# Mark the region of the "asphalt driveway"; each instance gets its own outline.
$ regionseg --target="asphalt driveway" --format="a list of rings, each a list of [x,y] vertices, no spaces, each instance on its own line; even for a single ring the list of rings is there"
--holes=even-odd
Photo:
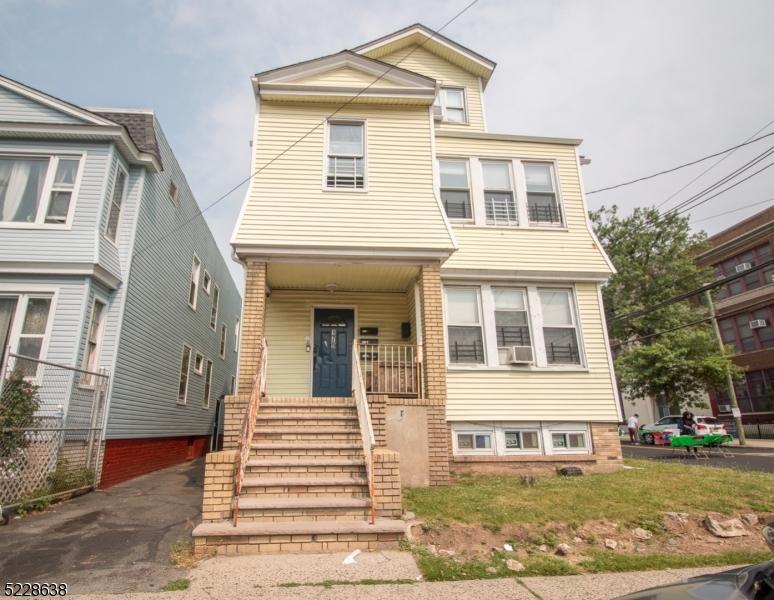
[[[99,490],[54,506],[46,511],[11,520],[9,524],[0,528],[0,584],[11,582],[47,582],[68,583],[71,593],[110,593],[158,591],[168,582],[185,576],[186,570],[174,566],[170,560],[170,547],[177,541],[190,538],[190,533],[200,516],[204,462],[200,459],[143,476],[105,490]]]

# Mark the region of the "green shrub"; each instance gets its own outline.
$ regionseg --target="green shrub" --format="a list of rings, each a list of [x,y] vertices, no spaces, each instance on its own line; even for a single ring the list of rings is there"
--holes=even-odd
[[[0,398],[0,464],[4,470],[14,470],[19,468],[20,451],[26,449],[30,443],[26,430],[35,426],[37,420],[35,414],[40,405],[37,386],[27,382],[20,370],[14,370],[2,384],[2,394]]]

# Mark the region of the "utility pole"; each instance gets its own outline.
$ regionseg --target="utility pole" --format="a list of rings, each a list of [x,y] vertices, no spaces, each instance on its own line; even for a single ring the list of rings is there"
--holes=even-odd
[[[741,416],[741,412],[738,405],[732,374],[727,373],[727,386],[730,403],[737,431],[737,435],[740,445],[746,445],[746,439]],[[710,290],[706,290],[705,294],[708,307],[710,320],[712,324],[719,347],[722,353],[726,353],[716,316],[714,304]]]

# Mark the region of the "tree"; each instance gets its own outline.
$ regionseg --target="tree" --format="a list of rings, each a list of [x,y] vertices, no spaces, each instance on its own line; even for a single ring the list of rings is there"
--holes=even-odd
[[[676,295],[693,290],[714,279],[711,269],[698,266],[693,259],[706,243],[706,234],[692,232],[687,218],[672,213],[663,215],[654,207],[636,209],[627,217],[620,217],[616,206],[609,209],[603,207],[589,214],[596,233],[617,270],[603,290],[609,334],[614,348],[616,371],[619,387],[626,397],[633,399],[651,397],[661,399],[674,414],[684,406],[704,406],[703,397],[705,391],[724,387],[727,374],[737,375],[742,371],[730,361],[729,354],[720,351],[711,329],[706,323],[690,325],[707,317],[698,301],[691,300],[668,305],[635,318],[620,318],[634,311],[645,310]]]
[[[2,397],[0,397],[0,469],[11,470],[17,466],[21,450],[26,449],[30,442],[27,430],[35,425],[36,421],[35,413],[39,407],[38,387],[25,380],[22,372],[17,370],[9,374],[6,380],[2,382]]]

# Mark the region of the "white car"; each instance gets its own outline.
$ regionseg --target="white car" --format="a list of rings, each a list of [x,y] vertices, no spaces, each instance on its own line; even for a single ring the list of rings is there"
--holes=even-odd
[[[667,431],[679,433],[679,425],[682,420],[681,415],[669,415],[662,418],[655,423],[647,425],[640,426],[639,431],[640,438],[647,444],[654,444],[653,432],[662,432]],[[727,434],[724,424],[716,418],[712,416],[695,416],[696,426],[696,435],[706,435],[711,433],[725,435]]]

